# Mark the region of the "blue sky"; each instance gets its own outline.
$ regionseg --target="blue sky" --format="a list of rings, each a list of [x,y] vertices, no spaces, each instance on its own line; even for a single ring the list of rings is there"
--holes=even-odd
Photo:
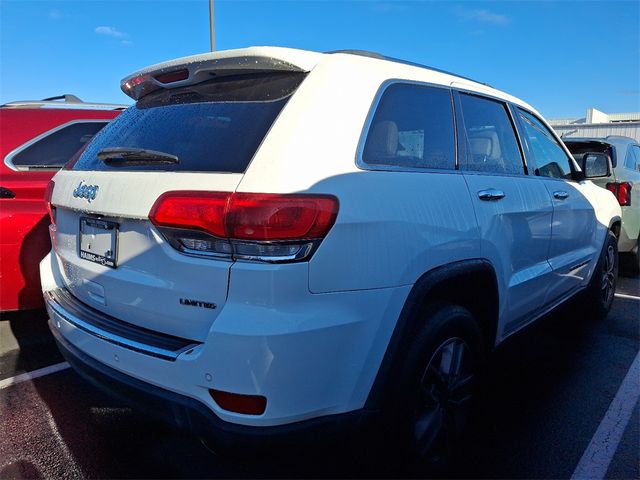
[[[247,1],[215,0],[217,50],[254,45],[276,45],[324,51],[351,48],[377,51],[384,54],[438,67],[483,81],[526,100],[549,118],[583,116],[587,107],[595,107],[609,113],[640,110],[640,4],[637,0],[619,1],[394,1]],[[0,0],[0,101],[41,98],[69,92],[90,101],[131,103],[119,88],[120,79],[135,70],[159,61],[209,51],[208,0],[125,1],[88,0],[80,2]]]

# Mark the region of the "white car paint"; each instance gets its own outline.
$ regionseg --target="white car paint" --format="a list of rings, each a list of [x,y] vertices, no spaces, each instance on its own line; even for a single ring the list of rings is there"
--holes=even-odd
[[[603,195],[588,181],[543,180],[537,177],[504,177],[456,171],[397,172],[362,170],[356,161],[375,98],[384,83],[392,80],[460,87],[516,104],[534,112],[528,104],[497,90],[444,73],[390,61],[347,54],[321,54],[285,49],[263,47],[199,55],[157,65],[127,77],[122,83],[183,67],[198,76],[222,63],[229,69],[235,60],[248,69],[247,58],[310,72],[273,124],[244,174],[153,172],[62,171],[56,175],[52,202],[57,208],[57,225],[51,229],[53,250],[40,264],[43,292],[65,287],[78,299],[96,309],[132,325],[202,342],[170,362],[106,341],[79,328],[49,307],[54,327],[72,345],[107,366],[148,383],[199,400],[227,422],[256,426],[279,425],[361,408],[367,399],[395,326],[411,288],[426,271],[461,260],[485,258],[497,271],[499,302],[496,344],[534,319],[543,310],[589,281],[609,226],[620,218],[620,210],[609,194]],[[336,223],[308,262],[282,264],[254,263],[188,256],[172,248],[148,219],[150,208],[162,193],[173,190],[281,193],[318,193],[335,195],[341,204]],[[115,270],[77,257],[78,218],[82,215],[99,215],[120,223],[120,265]],[[209,388],[268,397],[267,409],[262,415],[242,415],[221,409],[207,392]],[[479,203],[476,191],[496,186],[507,192],[503,202]],[[90,203],[71,194],[80,182],[99,186],[99,194]],[[551,199],[550,183],[570,191],[575,202],[566,208]],[[214,302],[218,307],[212,311],[181,306],[177,300],[183,296]]]

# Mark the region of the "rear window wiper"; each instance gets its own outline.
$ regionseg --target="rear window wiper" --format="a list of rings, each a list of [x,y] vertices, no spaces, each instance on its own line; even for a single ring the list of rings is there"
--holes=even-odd
[[[114,147],[112,148],[106,148],[97,153],[97,157],[107,165],[113,166],[126,165],[130,166],[156,164],[176,164],[180,162],[177,156],[163,152],[139,148],[123,147]]]

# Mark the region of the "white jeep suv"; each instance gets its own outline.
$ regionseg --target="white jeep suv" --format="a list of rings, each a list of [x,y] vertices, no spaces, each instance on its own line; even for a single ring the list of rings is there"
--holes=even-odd
[[[443,71],[363,52],[319,53],[281,48],[257,47],[198,55],[152,66],[123,79],[122,89],[137,102],[108,126],[54,178],[48,190],[53,248],[41,265],[41,279],[53,333],[68,361],[84,376],[148,410],[162,411],[177,424],[224,439],[259,439],[346,425],[367,418],[385,419],[380,428],[398,435],[418,457],[439,458],[464,422],[480,361],[488,350],[581,291],[590,310],[605,316],[613,299],[617,270],[616,237],[620,227],[620,208],[613,195],[585,178],[609,174],[605,158],[594,157],[584,173],[533,107],[491,87]]]

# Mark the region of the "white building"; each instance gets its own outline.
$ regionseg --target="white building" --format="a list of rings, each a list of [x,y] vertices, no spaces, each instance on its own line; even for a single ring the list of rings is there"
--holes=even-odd
[[[594,108],[588,108],[584,118],[577,118],[553,119],[549,120],[549,124],[555,129],[557,133],[563,137],[605,137],[609,135],[617,135],[630,137],[640,141],[640,112],[608,114],[600,111]]]

